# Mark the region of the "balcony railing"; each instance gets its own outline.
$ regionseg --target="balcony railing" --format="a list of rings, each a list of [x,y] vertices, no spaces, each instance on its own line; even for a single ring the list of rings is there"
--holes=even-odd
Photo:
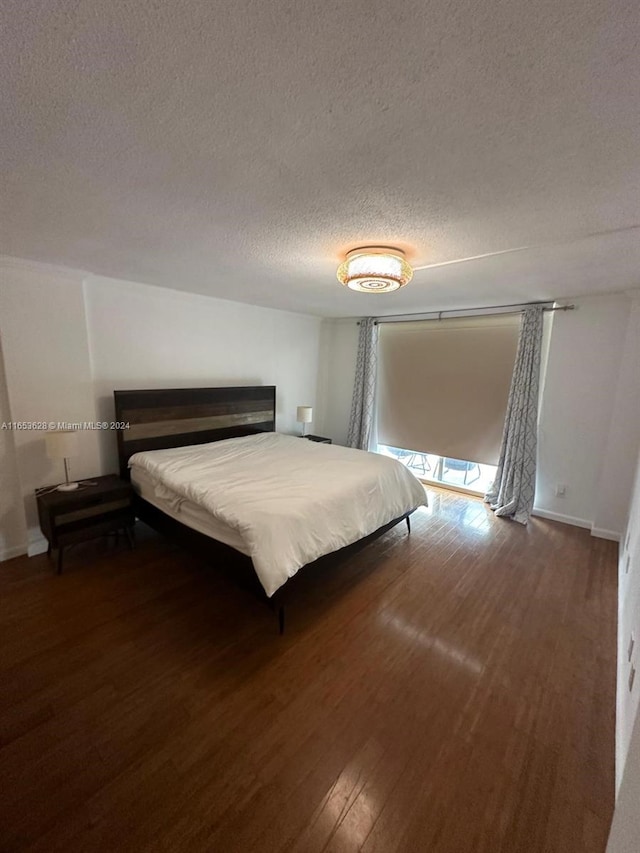
[[[402,463],[421,480],[438,484],[444,486],[452,486],[464,489],[477,494],[485,494],[494,480],[496,472],[496,466],[478,463],[466,460],[460,460],[442,456],[383,445],[378,445],[378,452],[393,457]]]

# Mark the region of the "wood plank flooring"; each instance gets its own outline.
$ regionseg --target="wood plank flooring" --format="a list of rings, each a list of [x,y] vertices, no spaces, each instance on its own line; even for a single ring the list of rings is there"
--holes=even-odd
[[[527,528],[496,518],[479,500],[430,488],[430,507],[413,515],[411,536],[403,523],[341,564],[305,583],[288,615],[286,634],[279,637],[274,613],[201,561],[140,527],[136,551],[92,542],[71,551],[63,575],[57,578],[45,556],[0,564],[0,850],[5,851],[196,851],[309,853],[355,851],[366,853],[603,853],[613,809],[616,630],[616,544],[591,538],[586,531],[535,518]]]

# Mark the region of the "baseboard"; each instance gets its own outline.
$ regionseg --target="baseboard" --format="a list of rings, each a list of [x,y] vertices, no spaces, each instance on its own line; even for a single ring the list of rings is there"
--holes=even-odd
[[[32,557],[46,552],[48,548],[48,543],[46,539],[41,536],[31,541],[28,547],[27,553],[29,557]]]
[[[595,537],[618,542],[621,540],[621,534],[616,531],[600,528],[593,527],[592,523],[587,520],[537,508],[533,508],[532,515],[586,529],[590,530],[591,535]]]
[[[0,562],[2,562],[27,553],[27,547],[24,545],[20,545],[0,550]]]
[[[574,526],[591,530],[592,526],[591,522],[583,519],[549,511],[533,507],[532,515]]]
[[[620,542],[621,538],[621,533],[615,531],[599,528],[591,527],[591,535],[595,537],[613,541]]]

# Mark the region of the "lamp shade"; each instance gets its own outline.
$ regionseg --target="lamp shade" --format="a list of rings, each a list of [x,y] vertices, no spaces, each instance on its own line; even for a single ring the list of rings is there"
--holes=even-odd
[[[297,406],[297,421],[300,423],[312,423],[313,408],[309,406]]]
[[[71,430],[64,430],[60,431],[53,431],[47,432],[45,436],[47,456],[52,459],[63,459],[75,456],[78,452],[78,437],[75,431]]]

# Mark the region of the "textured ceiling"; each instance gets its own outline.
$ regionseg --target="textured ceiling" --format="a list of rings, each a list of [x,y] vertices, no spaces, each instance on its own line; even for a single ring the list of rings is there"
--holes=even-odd
[[[640,4],[609,0],[274,0],[4,0],[2,6],[1,193],[0,253],[247,302],[333,316],[392,313],[619,290],[640,286],[640,214]],[[415,265],[433,264],[524,247],[528,250],[417,271],[412,284],[397,294],[365,296],[346,291],[335,281],[335,269],[345,250],[360,243],[382,241],[407,245]]]

